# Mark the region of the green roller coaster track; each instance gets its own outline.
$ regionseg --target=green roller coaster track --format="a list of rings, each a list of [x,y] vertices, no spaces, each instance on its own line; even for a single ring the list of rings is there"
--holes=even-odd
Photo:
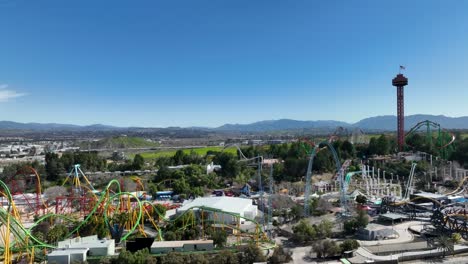
[[[425,127],[425,137],[426,143],[429,147],[429,151],[439,155],[442,159],[447,159],[454,150],[453,144],[455,140],[455,135],[446,130],[442,128],[440,124],[433,122],[429,120],[425,120],[416,124],[411,130],[406,133],[405,138],[407,140],[413,135],[417,133],[420,129]],[[436,133],[435,143],[434,141],[434,132]]]
[[[85,216],[83,220],[79,220],[66,215],[49,213],[38,218],[28,229],[14,216],[15,212],[14,201],[7,185],[2,181],[0,181],[0,188],[3,189],[3,195],[8,199],[8,207],[0,207],[0,228],[4,228],[8,225],[13,238],[7,249],[4,244],[0,246],[0,253],[5,253],[6,249],[13,253],[26,253],[30,254],[34,249],[53,249],[57,246],[46,243],[33,235],[32,230],[41,223],[52,218],[72,223],[77,225],[73,230],[66,235],[63,239],[70,238],[79,233],[80,229],[97,213],[99,208],[105,206],[102,215],[107,226],[111,230],[113,220],[109,213],[111,204],[118,209],[121,196],[125,195],[132,198],[136,202],[136,206],[131,209],[137,212],[136,220],[125,235],[120,238],[120,241],[126,241],[128,237],[134,233],[141,223],[145,212],[144,210],[145,206],[151,206],[161,219],[168,223],[174,223],[185,217],[190,213],[188,220],[178,229],[186,229],[190,224],[194,225],[195,221],[193,211],[197,210],[233,216],[239,220],[242,219],[253,223],[256,228],[256,235],[251,237],[258,241],[260,238],[260,233],[263,233],[258,222],[253,219],[248,218],[235,213],[229,212],[214,208],[203,206],[195,206],[190,208],[172,220],[168,219],[159,211],[155,205],[148,201],[140,201],[138,197],[129,192],[121,192],[120,183],[116,180],[111,180],[99,197],[93,208],[90,210],[89,214]],[[162,230],[158,226],[157,230],[158,234],[156,239],[163,240]],[[117,193],[110,195],[110,189],[114,184],[117,188]],[[226,225],[227,228],[237,229],[237,227],[230,227]]]

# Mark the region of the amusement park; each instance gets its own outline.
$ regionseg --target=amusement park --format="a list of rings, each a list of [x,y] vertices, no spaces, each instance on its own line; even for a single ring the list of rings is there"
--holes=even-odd
[[[194,152],[177,151],[172,157],[157,159],[154,166],[143,171],[145,160],[137,154],[125,171],[103,172],[89,171],[89,162],[76,163],[87,154],[47,155],[45,166],[34,164],[20,164],[14,172],[4,176],[0,182],[1,197],[0,248],[3,263],[285,263],[303,263],[319,261],[330,263],[402,263],[406,261],[468,254],[468,220],[468,172],[459,161],[453,159],[460,141],[455,133],[430,120],[423,120],[405,131],[404,108],[404,87],[409,83],[405,75],[399,74],[391,82],[397,89],[397,133],[367,134],[362,129],[338,127],[331,135],[297,137],[288,143],[244,147],[236,143],[224,145],[220,150],[201,156]],[[68,171],[54,174],[61,161],[66,159],[68,163],[62,167]]]

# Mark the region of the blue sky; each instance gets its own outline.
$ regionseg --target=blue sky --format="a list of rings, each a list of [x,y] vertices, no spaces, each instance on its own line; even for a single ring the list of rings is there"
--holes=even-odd
[[[405,65],[409,83],[406,90],[406,114],[442,114],[450,116],[468,115],[468,74],[468,26],[468,1],[341,1],[329,0],[323,1],[301,0],[292,1],[260,0],[207,1],[203,0],[137,1],[54,1],[0,0],[0,120],[86,124],[99,123],[122,126],[217,126],[226,123],[247,123],[262,120],[285,118],[304,120],[318,120],[329,119],[354,122],[366,117],[396,113],[396,92],[390,81],[398,71],[399,65]]]

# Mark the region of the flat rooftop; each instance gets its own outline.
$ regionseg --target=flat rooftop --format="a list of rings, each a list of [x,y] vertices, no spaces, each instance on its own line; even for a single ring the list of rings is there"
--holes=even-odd
[[[87,253],[89,249],[87,248],[70,248],[66,249],[56,249],[51,252],[52,253],[46,254],[49,256],[60,256],[74,254],[85,254]]]
[[[178,211],[186,211],[193,207],[199,207],[203,206],[212,208],[228,212],[239,214],[243,214],[247,210],[248,210],[253,206],[251,199],[240,198],[236,197],[221,196],[219,197],[205,197],[197,198],[191,202],[185,203],[182,207],[178,208]]]

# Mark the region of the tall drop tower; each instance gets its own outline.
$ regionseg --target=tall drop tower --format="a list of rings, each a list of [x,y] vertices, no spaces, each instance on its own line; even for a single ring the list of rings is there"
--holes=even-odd
[[[397,135],[399,151],[403,151],[404,143],[404,88],[408,83],[408,79],[402,74],[397,74],[397,75],[392,81],[392,85],[396,87],[397,87],[397,130]]]

